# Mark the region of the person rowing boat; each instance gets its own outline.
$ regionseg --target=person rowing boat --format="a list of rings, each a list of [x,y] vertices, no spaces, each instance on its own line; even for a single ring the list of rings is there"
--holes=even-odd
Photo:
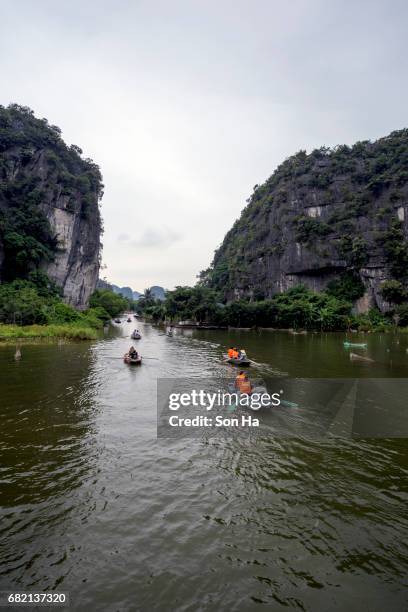
[[[240,371],[235,380],[235,385],[236,389],[241,393],[239,394],[245,394],[249,395],[252,393],[253,387],[249,378],[247,374],[243,371]]]
[[[124,358],[124,362],[130,364],[135,364],[140,365],[142,361],[142,357],[141,357],[133,346],[131,346],[129,350],[125,355]]]
[[[230,363],[234,365],[249,366],[251,362],[248,358],[245,350],[243,349],[238,350],[231,347],[228,351],[227,355],[225,355],[225,359]]]

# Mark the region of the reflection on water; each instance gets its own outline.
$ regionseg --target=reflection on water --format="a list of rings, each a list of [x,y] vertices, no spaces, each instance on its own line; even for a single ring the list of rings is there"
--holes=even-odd
[[[330,610],[403,610],[406,604],[407,547],[408,447],[406,440],[310,439],[300,432],[295,438],[270,437],[156,440],[156,378],[211,376],[232,379],[236,372],[222,362],[221,355],[229,344],[241,345],[256,362],[253,373],[267,379],[276,375],[332,377],[374,377],[407,376],[408,338],[391,336],[368,336],[367,354],[376,361],[371,367],[351,361],[342,345],[343,334],[291,336],[282,332],[188,332],[169,338],[148,325],[138,324],[144,336],[138,345],[146,360],[141,368],[126,367],[120,358],[128,347],[131,324],[116,328],[109,336],[92,344],[23,345],[21,362],[13,362],[14,347],[0,347],[0,590],[15,588],[31,590],[57,589],[69,591],[74,609],[121,610],[143,609],[220,610],[250,610],[263,603],[271,609]]]

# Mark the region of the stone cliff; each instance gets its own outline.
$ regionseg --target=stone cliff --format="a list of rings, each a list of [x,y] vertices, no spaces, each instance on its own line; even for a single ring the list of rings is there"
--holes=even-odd
[[[303,151],[286,160],[263,185],[255,187],[246,207],[227,235],[216,253],[211,267],[200,275],[204,283],[221,291],[226,301],[247,297],[254,299],[266,298],[301,283],[318,292],[323,289],[332,281],[351,274],[363,288],[362,295],[355,305],[356,310],[361,312],[375,306],[384,312],[389,306],[380,292],[383,282],[392,279],[398,281],[403,290],[407,291],[408,259],[408,130],[400,130],[375,142],[360,142],[351,147],[339,146],[334,149],[321,148],[308,155]]]
[[[7,108],[0,107],[0,278],[2,282],[20,277],[26,277],[36,269],[44,271],[62,290],[66,302],[78,308],[86,307],[90,294],[94,291],[98,278],[100,258],[100,239],[102,228],[99,205],[103,187],[99,167],[90,160],[81,158],[82,151],[73,144],[70,148],[63,142],[59,128],[49,125],[46,119],[37,119],[29,108],[11,105]]]

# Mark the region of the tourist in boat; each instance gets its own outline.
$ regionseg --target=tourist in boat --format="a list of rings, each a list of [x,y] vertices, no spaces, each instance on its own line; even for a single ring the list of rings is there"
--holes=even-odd
[[[233,358],[234,352],[234,350],[231,346],[228,350],[228,358],[231,358],[229,359]]]
[[[242,361],[246,361],[247,359],[247,357],[245,349],[241,349],[239,350],[238,359]]]
[[[138,357],[138,352],[136,350],[133,346],[131,346],[128,352],[129,357],[132,359],[137,359]]]
[[[239,357],[239,353],[237,349],[235,348],[233,348],[233,352],[232,357],[234,359],[238,359]]]
[[[252,385],[246,373],[242,371],[237,375],[235,382],[235,385],[238,391],[242,394],[251,394],[252,390]]]

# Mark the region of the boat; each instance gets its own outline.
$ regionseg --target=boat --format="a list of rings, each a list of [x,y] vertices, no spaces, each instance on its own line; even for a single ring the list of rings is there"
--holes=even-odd
[[[131,335],[131,339],[135,339],[136,340],[141,339],[142,336],[141,336],[140,332],[139,332],[135,330],[136,331],[133,331]]]
[[[131,323],[132,321],[133,320],[129,317],[127,320],[128,323]]]
[[[344,341],[343,343],[344,347],[349,348],[349,347],[362,348],[367,348],[367,343],[355,343],[347,341]]]
[[[355,361],[361,361],[365,362],[374,363],[374,360],[368,357],[363,356],[352,352],[350,352],[350,360]]]
[[[251,361],[247,358],[240,359],[236,358],[229,358],[228,355],[224,355],[224,359],[226,362],[236,366],[241,366],[246,367],[251,365]]]
[[[113,320],[115,321],[113,322],[120,324],[121,322],[122,321],[118,318],[117,318]]]
[[[136,358],[131,358],[127,352],[124,356],[124,363],[131,365],[141,365],[142,363],[142,358],[143,357],[139,356]]]
[[[173,337],[173,331],[171,330],[167,330],[166,333],[167,336],[169,337]]]

